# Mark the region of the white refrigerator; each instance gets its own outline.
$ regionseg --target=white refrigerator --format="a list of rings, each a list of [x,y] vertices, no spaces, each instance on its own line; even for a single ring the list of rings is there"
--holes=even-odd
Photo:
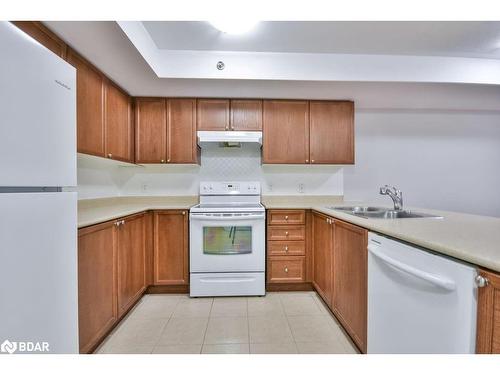
[[[76,72],[73,67],[8,22],[0,22],[0,120],[0,353],[78,353],[77,224],[77,193],[73,191],[76,184]]]

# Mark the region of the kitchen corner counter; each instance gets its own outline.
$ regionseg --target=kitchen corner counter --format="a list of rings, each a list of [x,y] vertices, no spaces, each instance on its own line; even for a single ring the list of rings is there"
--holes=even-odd
[[[268,209],[309,209],[314,206],[324,206],[339,205],[343,203],[343,196],[333,195],[292,195],[288,196],[268,195],[262,195],[261,200],[262,204]]]
[[[198,196],[122,196],[119,197],[78,200],[78,228],[100,223],[144,211],[154,209],[188,209],[192,206],[198,204]]]
[[[436,252],[500,272],[500,218],[459,213],[415,208],[409,209],[419,212],[442,216],[442,218],[371,219],[358,217],[336,210],[331,209],[324,205],[317,205],[309,208],[365,228],[372,231],[411,243]],[[347,205],[347,201],[342,205]]]

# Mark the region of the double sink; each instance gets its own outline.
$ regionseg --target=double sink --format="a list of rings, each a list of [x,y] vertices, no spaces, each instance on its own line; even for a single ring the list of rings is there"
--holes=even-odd
[[[365,218],[388,219],[418,218],[433,218],[440,219],[443,217],[434,215],[415,212],[408,210],[398,210],[390,209],[382,207],[362,206],[341,206],[337,207],[327,207],[334,210],[341,211],[352,215]]]

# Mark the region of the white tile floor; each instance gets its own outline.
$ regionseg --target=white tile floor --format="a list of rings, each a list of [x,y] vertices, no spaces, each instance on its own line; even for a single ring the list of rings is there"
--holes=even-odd
[[[186,295],[146,295],[101,345],[96,353],[128,353],[191,354],[207,353],[244,354],[252,353],[273,354],[313,353],[334,354],[349,354],[358,352],[346,334],[315,292],[284,292],[280,293],[269,293],[264,297],[253,297],[201,298],[191,299]]]

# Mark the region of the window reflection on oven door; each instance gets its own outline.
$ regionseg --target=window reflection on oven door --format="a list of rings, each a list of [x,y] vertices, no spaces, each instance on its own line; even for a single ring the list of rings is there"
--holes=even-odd
[[[226,226],[203,226],[203,254],[224,255],[248,254],[252,253],[252,226],[247,225],[237,226],[238,225],[230,226],[224,225]]]

